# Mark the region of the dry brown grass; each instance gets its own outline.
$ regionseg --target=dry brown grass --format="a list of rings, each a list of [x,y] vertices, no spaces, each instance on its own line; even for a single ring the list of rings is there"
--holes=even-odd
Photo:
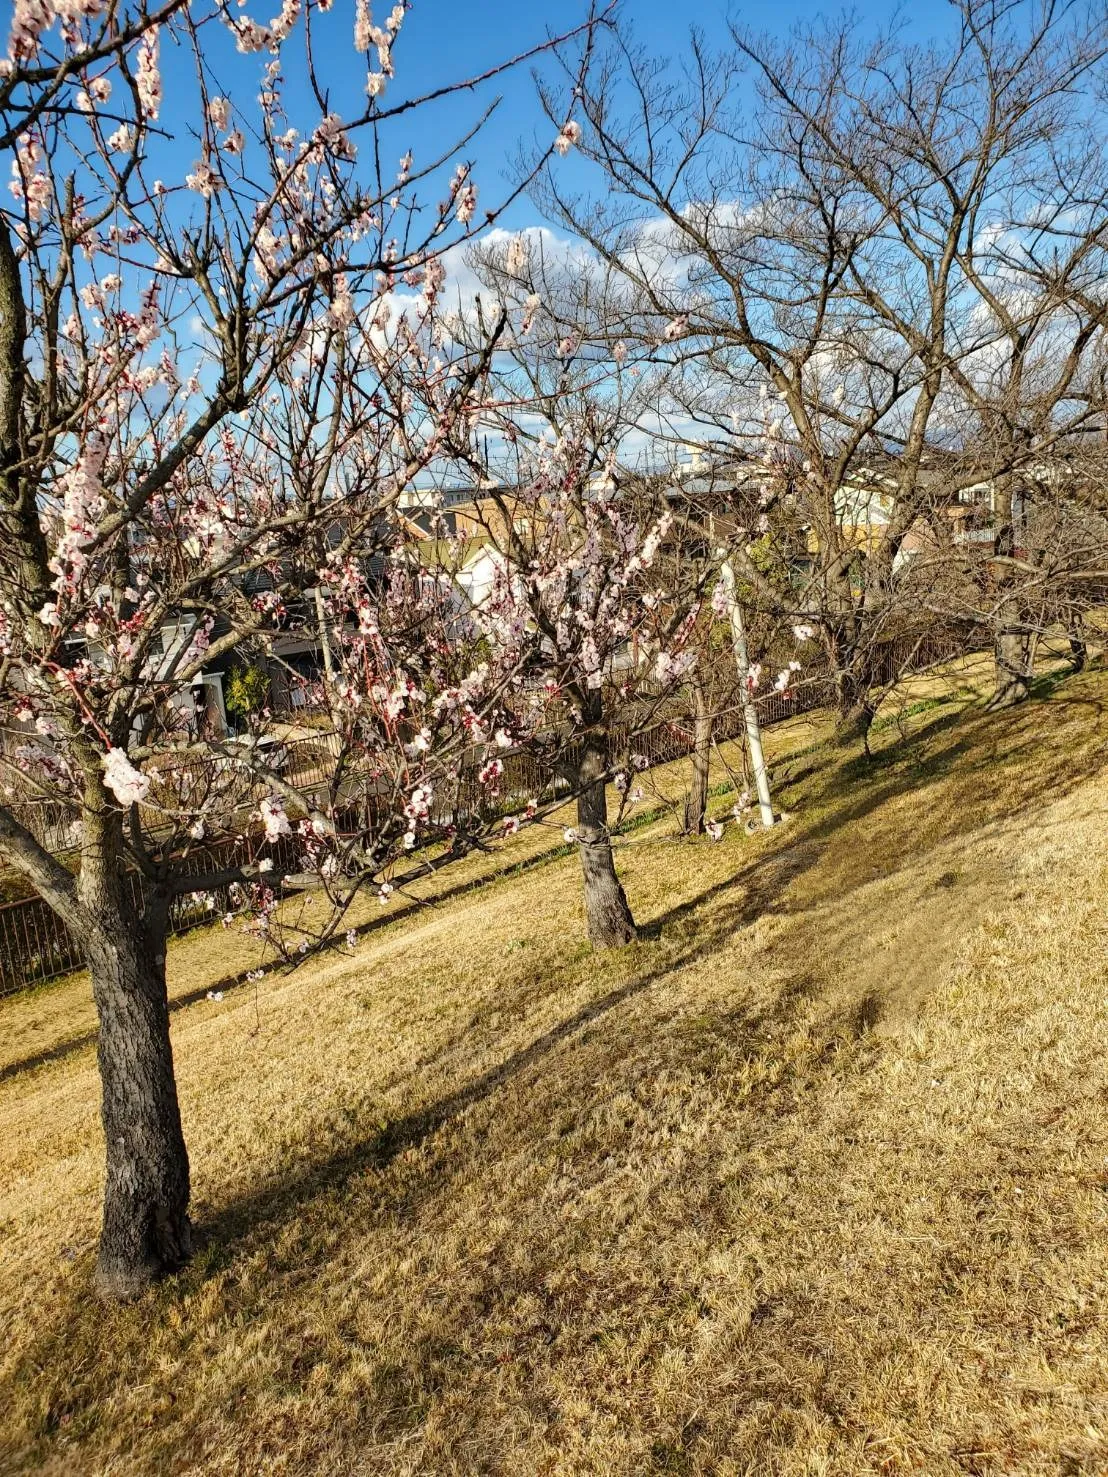
[[[789,761],[791,823],[766,837],[679,844],[659,825],[632,835],[620,856],[645,941],[610,958],[587,952],[573,858],[556,859],[373,933],[304,974],[181,1006],[173,1025],[203,1250],[194,1267],[132,1308],[103,1312],[87,1293],[100,1171],[95,1066],[79,979],[0,1007],[8,1074],[0,1084],[4,1347],[0,1357],[3,1469],[86,1474],[595,1474],[1068,1473],[1108,1471],[1108,1115],[1104,811],[1108,676],[1092,671],[1024,710],[994,719],[951,705],[910,712],[939,688],[917,683],[902,724],[882,727],[873,764],[817,749]],[[174,992],[185,997],[228,968],[228,934],[188,939],[174,954]],[[23,1064],[68,1041],[70,1050],[37,1066]]]

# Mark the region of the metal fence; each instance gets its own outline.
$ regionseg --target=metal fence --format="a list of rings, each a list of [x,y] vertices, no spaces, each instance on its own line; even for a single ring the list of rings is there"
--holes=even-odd
[[[152,781],[147,803],[139,807],[143,832],[154,839],[172,832],[165,813],[218,809],[221,816],[248,815],[268,789],[265,783],[249,771],[249,752],[244,748],[240,757],[229,743],[223,753],[166,758],[145,771]],[[338,755],[338,738],[333,732],[324,732],[287,740],[263,740],[264,762],[305,794],[317,793],[328,788]],[[78,824],[71,808],[61,802],[34,798],[6,803],[11,813],[45,848],[64,860],[75,858],[78,848],[76,835]]]
[[[68,973],[84,965],[84,953],[57,913],[38,895],[0,905],[0,997]],[[247,838],[245,847],[232,842],[183,859],[181,865],[200,874],[229,864],[233,859],[242,860],[270,857],[276,867],[292,868],[297,856],[295,838],[282,836],[272,843],[256,838]],[[220,886],[201,895],[185,893],[175,897],[170,907],[170,933],[176,935],[210,923],[233,909],[229,886]],[[139,879],[135,873],[126,874],[133,901],[139,902]]]

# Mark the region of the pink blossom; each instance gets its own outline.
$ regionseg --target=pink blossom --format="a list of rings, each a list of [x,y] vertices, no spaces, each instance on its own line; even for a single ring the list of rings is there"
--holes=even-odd
[[[530,332],[536,314],[541,305],[541,296],[537,293],[532,293],[524,300],[523,309],[523,315],[520,327],[521,334],[525,335]]]
[[[354,49],[361,54],[367,52],[371,43],[372,33],[372,18],[368,0],[356,0],[354,35]]]
[[[477,186],[471,181],[466,183],[458,193],[455,212],[457,221],[464,225],[469,223],[472,219],[476,209],[478,193]]]
[[[342,118],[338,113],[329,113],[317,126],[312,135],[314,142],[321,144],[330,153],[337,157],[352,161],[357,157],[357,148],[350,138]]]
[[[283,0],[281,12],[270,21],[270,38],[275,47],[287,39],[298,20],[301,8],[301,0]]]
[[[35,56],[38,50],[41,33],[51,27],[55,19],[56,11],[54,5],[45,0],[15,0],[8,44],[8,56],[13,62],[25,61]]]
[[[185,176],[185,183],[187,188],[200,194],[205,200],[209,200],[213,194],[223,188],[223,182],[213,171],[207,162],[202,160],[195,165],[193,172]]]
[[[48,210],[51,198],[51,185],[48,177],[43,171],[36,171],[27,175],[20,175],[18,162],[13,161],[13,178],[9,187],[14,198],[25,202],[29,219],[33,222],[38,221]]]
[[[269,30],[244,16],[233,18],[230,25],[237,38],[237,49],[243,53],[252,53],[261,51],[270,44],[271,38]]]
[[[349,288],[346,275],[340,273],[335,276],[332,300],[328,310],[328,315],[331,321],[336,327],[343,328],[348,326],[353,322],[355,315],[355,306]]]
[[[523,235],[515,235],[509,242],[505,258],[506,270],[514,275],[519,274],[527,266],[528,257],[526,241]]]
[[[215,129],[222,132],[228,128],[231,114],[231,107],[229,101],[221,96],[210,98],[207,108],[207,117]]]

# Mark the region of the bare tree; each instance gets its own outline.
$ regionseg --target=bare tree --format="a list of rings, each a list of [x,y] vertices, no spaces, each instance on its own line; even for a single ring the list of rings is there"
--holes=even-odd
[[[706,448],[765,467],[765,516],[804,528],[803,583],[789,593],[795,617],[816,623],[837,685],[844,732],[866,733],[890,640],[900,629],[914,544],[935,513],[936,480],[923,474],[936,449],[961,453],[971,483],[982,475],[965,438],[982,421],[966,408],[996,398],[979,385],[991,355],[1037,356],[1052,341],[1051,393],[1038,399],[1053,437],[1088,380],[1087,358],[1098,350],[1101,309],[1088,288],[1099,257],[1103,194],[1085,112],[1090,88],[1104,66],[1105,25],[1082,7],[1048,4],[1034,8],[969,0],[956,8],[949,41],[914,48],[894,29],[868,42],[853,26],[813,24],[780,43],[733,29],[730,46],[714,55],[695,33],[680,72],[619,36],[580,97],[581,149],[603,177],[598,192],[567,194],[558,171],[544,171],[536,195],[549,217],[584,238],[622,287],[623,318],[609,332],[670,367],[672,406]],[[1037,264],[1035,301],[996,290],[995,275],[1014,254]],[[1027,461],[1025,444],[992,436],[988,474],[999,486]],[[774,594],[749,559],[741,571],[768,603]],[[747,115],[738,100],[745,76],[755,83],[756,103]],[[928,607],[920,601],[910,622],[917,627]],[[765,453],[766,426],[773,430],[774,455]],[[552,111],[561,93],[542,94]]]

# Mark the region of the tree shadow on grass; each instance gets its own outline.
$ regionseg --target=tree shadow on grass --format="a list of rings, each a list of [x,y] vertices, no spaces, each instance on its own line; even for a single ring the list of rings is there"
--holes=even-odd
[[[106,1333],[85,1285],[92,1259],[84,1257],[48,1306],[32,1345],[20,1356],[11,1376],[12,1409],[33,1410],[19,1469],[35,1470],[61,1437],[74,1455],[96,1432],[106,1363],[119,1380],[158,1380],[143,1358],[143,1328],[163,1324],[172,1306],[183,1352],[190,1348],[195,1311],[182,1320],[181,1307],[198,1308],[196,1289],[263,1248],[268,1274],[241,1284],[233,1278],[224,1287],[232,1320],[281,1316],[263,1305],[270,1299],[290,1300],[296,1290],[323,1274],[330,1256],[331,1232],[341,1227],[344,1238],[361,1220],[367,1232],[394,1217],[417,1222],[436,1198],[448,1193],[456,1158],[475,1159],[474,1173],[485,1173],[503,1148],[489,1148],[486,1126],[493,1116],[519,1118],[521,1134],[567,1110],[580,1117],[611,1093],[622,1089],[636,1068],[620,1049],[621,1029],[610,1024],[673,970],[707,951],[709,943],[682,949],[658,967],[644,970],[574,1011],[528,1044],[424,1108],[383,1125],[365,1139],[281,1179],[258,1184],[199,1223],[197,1261],[133,1307],[109,1314]],[[416,1393],[438,1380],[459,1331],[513,1294],[493,1256],[488,1267],[458,1292],[461,1303],[433,1301],[406,1344],[396,1390],[383,1390],[381,1410],[351,1409],[350,1428],[372,1418],[380,1440],[411,1429]],[[678,1057],[706,1076],[714,1071],[714,1043],[741,1040],[744,1053],[756,1053],[788,1035],[804,1006],[818,990],[818,980],[798,974],[786,979],[770,1003],[741,1003],[712,1017],[710,1031],[682,1033]],[[387,1171],[406,1150],[421,1147],[451,1127],[462,1129],[410,1175],[390,1179]],[[673,1020],[666,1006],[659,1005],[622,1029],[674,1042]],[[776,1077],[751,1092],[748,1105],[755,1111],[770,1093],[789,1092],[802,1065],[785,1063]],[[283,1235],[314,1204],[312,1242]],[[836,1021],[832,1033],[852,1038],[866,1028],[856,1013]],[[540,1260],[551,1251],[542,1237],[523,1244],[528,1257]],[[150,1440],[173,1444],[172,1431],[158,1429]],[[180,1417],[187,1440],[189,1412],[183,1405]],[[558,1070],[551,1061],[568,1049]],[[545,1162],[536,1143],[536,1165]],[[508,1091],[523,1084],[523,1097]]]
[[[861,755],[829,770],[810,787],[811,799],[831,812],[799,826],[803,838],[825,846],[907,794],[932,789],[939,791],[927,818],[932,824],[929,846],[952,840],[1024,811],[1059,800],[1102,771],[1106,760],[1105,704],[1096,698],[1075,694],[1051,700],[1059,720],[1052,730],[1043,725],[1041,705],[1029,704],[997,714],[945,714],[909,737],[879,751],[871,760]],[[919,837],[890,811],[888,824],[869,834],[841,881],[851,874],[861,883],[874,873],[873,862],[888,873],[917,858],[920,848]]]
[[[906,792],[943,781],[961,766],[965,776],[961,803],[947,807],[948,837],[974,829],[1001,813],[983,814],[982,800],[996,756],[981,743],[982,729],[1000,738],[1023,734],[1039,760],[1002,804],[1008,813],[1047,795],[1056,800],[1092,776],[1103,764],[1103,750],[1088,744],[1078,763],[1068,741],[1075,715],[1091,721],[1084,734],[1102,725],[1106,709],[1099,688],[1064,670],[1035,680],[1034,699],[1045,698],[1062,717],[1054,732],[1043,733],[1042,702],[1033,700],[995,715],[980,709],[942,711],[912,734],[877,751],[871,758],[861,755],[828,765],[809,765],[786,779],[778,794],[782,800],[799,792],[836,808],[831,816],[788,830],[789,840],[821,843],[821,849],[799,864],[769,863],[768,877],[761,881],[762,860],[645,924],[643,938],[657,940],[665,928],[686,919],[733,887],[754,885],[766,912],[774,906],[773,887],[783,888],[800,872],[817,864],[824,844]],[[570,849],[558,845],[495,872],[460,882],[427,899],[414,901],[386,915],[368,920],[353,930],[360,938],[401,923],[423,911],[562,858]],[[91,1030],[0,1067],[0,1083],[57,1062],[96,1043],[97,1031]],[[212,990],[228,994],[250,983],[244,970],[174,997],[170,1004],[171,1015],[202,1002]],[[887,848],[887,861],[895,864],[911,852],[911,842]],[[1104,674],[1094,667],[1088,674],[1093,682]]]
[[[587,1003],[505,1059],[427,1107],[382,1124],[374,1133],[331,1156],[256,1186],[203,1221],[198,1230],[208,1248],[207,1263],[214,1268],[233,1258],[236,1241],[288,1216],[306,1199],[336,1191],[366,1173],[378,1174],[408,1150],[417,1148],[513,1083],[543,1067],[563,1046],[587,1046],[597,1028],[675,973],[715,955],[727,940],[770,910],[788,883],[819,862],[821,847],[799,839],[785,849],[765,853],[740,873],[706,888],[651,921],[634,953],[641,956],[655,943],[662,955],[629,979]],[[776,996],[777,1010],[790,1019],[801,1003],[819,992],[819,982],[800,969],[783,981]],[[730,1031],[745,1031],[772,1018],[740,1007],[719,1017]],[[860,1008],[855,1002],[844,1014],[841,1025],[855,1034],[877,1017],[871,1000]],[[717,911],[692,932],[679,931],[699,909],[734,892],[734,902]],[[420,1063],[420,1071],[433,1070],[438,1059]]]
[[[547,849],[494,872],[459,882],[427,899],[415,899],[397,909],[357,925],[351,930],[359,939],[406,921],[418,913],[455,900],[484,887],[528,873],[538,867],[567,855],[572,848],[556,844]],[[0,1083],[62,1060],[95,1044],[98,1038],[98,1030],[92,1029],[0,1067]],[[169,1002],[170,1016],[206,1000],[212,992],[227,994],[254,983],[254,969],[243,969],[172,997]],[[279,964],[264,966],[267,975],[279,977],[288,972],[287,966]],[[333,952],[343,947],[345,935],[341,934],[326,946],[325,952]]]
[[[710,884],[666,910],[645,929],[646,941],[624,959],[648,965],[576,1009],[531,1041],[426,1106],[378,1126],[324,1157],[255,1183],[202,1219],[198,1228],[204,1246],[196,1264],[126,1316],[144,1320],[160,1318],[160,1310],[246,1254],[252,1241],[271,1247],[312,1201],[343,1200],[322,1210],[323,1219],[338,1225],[352,1208],[348,1196],[372,1199],[375,1216],[416,1216],[449,1182],[449,1155],[473,1155],[489,1114],[517,1113],[521,1084],[530,1107],[527,1123],[545,1123],[563,1106],[577,1110],[600,1091],[611,1092],[625,1070],[617,1045],[630,1030],[639,1046],[679,1040],[680,1059],[712,1072],[714,1041],[742,1039],[751,1052],[782,1037],[823,983],[800,966],[787,974],[770,1005],[756,1010],[747,1003],[711,1013],[701,1037],[681,1035],[680,1010],[658,1002],[642,1020],[622,1014],[637,1011],[654,987],[677,971],[714,954],[731,935],[782,903],[782,893],[820,862],[834,836],[910,790],[937,784],[962,770],[959,784],[941,793],[942,840],[995,818],[997,806],[967,804],[997,760],[970,737],[952,734],[953,715],[945,715],[923,732],[934,752],[922,753],[909,741],[863,771],[869,780],[865,793],[856,793],[846,764],[828,773],[822,785],[824,799],[853,793],[853,803],[806,826],[800,817],[737,875]],[[52,1386],[40,1402],[38,1442],[48,1441],[59,1420],[91,1421],[92,1393],[83,1394],[70,1347],[95,1340],[88,1295],[75,1279],[64,1284],[31,1347],[17,1361],[13,1383],[33,1381],[53,1367]],[[1026,774],[1008,774],[1001,810],[1056,798],[1102,767],[1103,746],[1093,742],[1072,753],[1073,727],[1033,733],[1017,714],[974,715],[963,722],[995,726],[996,744],[1008,754],[1033,744],[1038,758]],[[832,1053],[835,1039],[863,1036],[879,1019],[882,1002],[867,994],[826,1017],[820,1028]],[[319,1274],[328,1257],[325,1236],[305,1251],[297,1245],[295,1265],[281,1276],[303,1281]],[[901,821],[890,825],[894,859],[925,858],[928,851]],[[386,1174],[406,1151],[426,1147],[444,1134],[433,1156],[418,1163],[402,1183]],[[763,1091],[791,1091],[786,1063]],[[1074,706],[1083,713],[1086,699],[1075,694]],[[431,1358],[413,1347],[412,1359]],[[710,916],[695,916],[712,904]]]
[[[527,1044],[427,1106],[379,1125],[372,1133],[330,1155],[254,1185],[207,1216],[201,1216],[195,1226],[197,1255],[191,1267],[171,1278],[122,1317],[156,1317],[158,1309],[234,1263],[245,1243],[259,1236],[272,1244],[281,1225],[293,1221],[306,1204],[342,1193],[369,1174],[375,1178],[374,1193],[389,1192],[379,1179],[405,1151],[422,1146],[474,1109],[489,1104],[514,1083],[531,1075],[546,1085],[556,1079],[542,1069],[561,1048],[588,1047],[604,1023],[682,965],[691,962],[718,944],[720,932],[677,950],[575,1010]],[[35,1343],[20,1360],[12,1376],[12,1386],[67,1364],[67,1351],[88,1339],[94,1301],[86,1288],[93,1261],[90,1254],[80,1257],[72,1278],[54,1299],[51,1315],[40,1323]],[[84,1410],[78,1385],[37,1402],[41,1412],[37,1440],[92,1416]],[[788,1006],[806,996],[806,986],[798,980],[782,991],[781,1001]],[[418,1200],[435,1194],[438,1177],[430,1174]],[[296,1278],[313,1276],[313,1261],[308,1257]],[[411,1192],[404,1194],[405,1214],[417,1213]],[[759,903],[751,894],[749,917],[755,917]]]
[[[233,1255],[235,1241],[283,1218],[306,1199],[343,1188],[349,1180],[369,1172],[380,1173],[408,1149],[415,1148],[545,1060],[561,1046],[577,1036],[588,1039],[588,1028],[651,987],[665,970],[637,976],[586,1005],[501,1062],[425,1108],[384,1123],[370,1137],[300,1171],[254,1187],[204,1221],[197,1230],[204,1241],[220,1248],[222,1254],[210,1262],[218,1266]]]
[[[690,896],[650,921],[641,931],[645,939],[659,940],[675,927],[687,926],[702,910],[737,893],[735,904],[714,907],[712,924],[695,955],[711,952],[726,935],[767,914],[805,912],[820,899],[799,907],[784,895],[791,884],[821,864],[833,843],[904,796],[936,787],[939,791],[929,813],[939,832],[922,844],[918,833],[895,817],[861,850],[843,857],[835,875],[835,897],[841,899],[881,874],[887,875],[908,864],[923,869],[930,849],[1043,802],[1055,802],[1103,770],[1108,754],[1102,744],[1089,742],[1075,753],[1071,728],[1061,726],[1044,739],[1040,710],[1029,706],[999,714],[944,712],[907,739],[902,739],[869,758],[862,755],[804,771],[780,790],[783,797],[798,789],[805,807],[813,804],[821,813],[806,821],[803,808],[785,827],[764,837],[770,847],[754,863]],[[1098,699],[1078,696],[1052,701],[1052,707],[1072,706],[1102,721],[1106,709]],[[1032,747],[1037,762],[1017,768],[1010,763],[1014,738],[1017,749]],[[999,790],[994,783],[999,762],[1006,784]],[[1097,725],[1083,725],[1086,739]],[[991,733],[996,741],[991,747],[982,740]]]

